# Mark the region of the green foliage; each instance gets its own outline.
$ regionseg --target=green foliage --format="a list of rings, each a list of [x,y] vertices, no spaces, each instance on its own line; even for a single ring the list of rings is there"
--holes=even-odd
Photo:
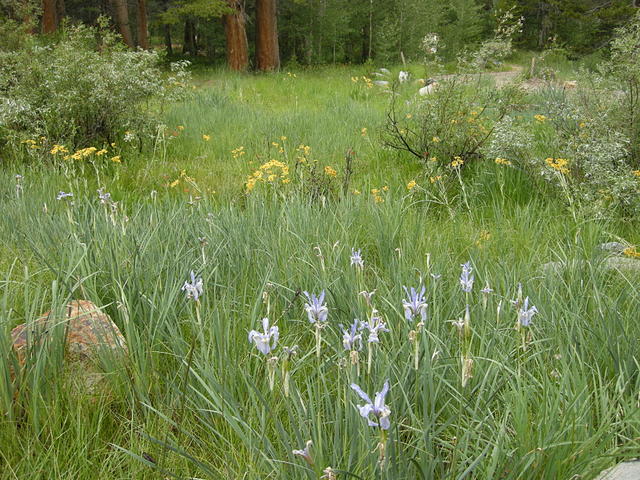
[[[229,6],[227,2],[223,0],[178,0],[161,14],[159,16],[160,23],[167,24],[176,24],[185,20],[185,18],[201,18],[207,20],[222,16],[233,11]]]
[[[31,44],[20,50],[3,52],[1,61],[5,67],[0,74],[0,133],[5,140],[21,140],[28,136],[43,136],[55,141],[65,141],[75,146],[95,142],[113,142],[117,135],[128,129],[144,132],[155,128],[154,111],[158,109],[150,101],[156,99],[167,100],[179,97],[185,89],[185,63],[173,64],[171,75],[164,75],[160,68],[162,58],[155,51],[127,51],[115,36],[106,29],[79,26],[69,28],[56,43],[43,46]]]

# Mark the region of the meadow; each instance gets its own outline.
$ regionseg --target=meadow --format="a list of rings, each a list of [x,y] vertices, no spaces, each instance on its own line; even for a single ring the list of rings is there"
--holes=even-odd
[[[443,171],[427,172],[422,161],[387,145],[389,96],[380,86],[367,86],[371,66],[300,69],[259,76],[209,69],[196,73],[190,97],[162,107],[162,124],[151,137],[129,132],[111,144],[95,144],[92,153],[65,161],[47,138],[32,138],[15,150],[0,172],[0,318],[2,322],[0,380],[0,479],[44,478],[405,479],[588,479],[621,460],[637,457],[640,446],[638,311],[638,270],[606,269],[602,242],[624,242],[633,258],[640,236],[634,216],[583,214],[557,189],[512,160],[477,159],[461,170],[447,163]],[[130,353],[122,360],[104,361],[105,389],[99,396],[78,390],[76,373],[61,366],[58,349],[36,349],[14,379],[10,329],[79,298],[93,301],[109,314],[125,336]],[[558,89],[528,91],[516,115],[537,136],[533,155],[558,179],[564,174],[551,145],[550,114],[539,107]],[[417,96],[414,81],[397,92],[404,103]],[[543,268],[550,261],[567,265],[558,272]],[[566,81],[578,73],[564,64]],[[413,79],[423,74],[422,66],[413,66]]]

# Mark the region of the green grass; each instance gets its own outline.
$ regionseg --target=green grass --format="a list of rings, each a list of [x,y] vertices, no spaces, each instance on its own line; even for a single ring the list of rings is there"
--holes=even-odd
[[[96,400],[72,388],[73,376],[60,371],[54,351],[37,352],[13,385],[7,361],[0,365],[0,478],[163,478],[172,474],[180,478],[313,479],[328,465],[339,471],[338,478],[433,479],[511,479],[592,478],[604,467],[638,455],[640,433],[637,317],[639,296],[637,276],[603,269],[597,244],[618,238],[640,243],[635,225],[574,217],[521,171],[490,164],[474,166],[464,182],[470,209],[452,192],[427,183],[409,192],[405,183],[421,174],[419,163],[380,147],[377,133],[384,120],[387,96],[355,85],[350,77],[366,73],[345,67],[265,76],[240,76],[218,72],[200,74],[194,98],[166,111],[167,138],[141,154],[123,147],[123,164],[81,174],[40,167],[12,166],[25,175],[23,196],[16,197],[13,170],[0,173],[1,218],[0,223],[0,308],[2,357],[9,360],[9,329],[73,298],[86,298],[104,307],[126,336],[130,354],[123,363],[105,362],[110,394]],[[361,195],[335,193],[313,202],[298,185],[243,193],[247,175],[271,158],[294,158],[299,144],[311,145],[313,158],[342,172],[345,152],[351,147],[358,155],[351,189],[361,189]],[[367,370],[368,347],[360,353],[360,375],[342,348],[342,325],[372,315],[359,292],[375,290],[373,301],[389,327],[373,350],[370,374]],[[273,354],[281,356],[283,346],[300,346],[291,363],[290,395],[285,397],[279,361],[274,390],[269,391],[267,361],[246,339],[266,315],[280,327],[280,344]],[[378,463],[379,432],[360,417],[355,405],[363,403],[348,386],[354,381],[371,395],[388,379],[392,387],[386,401],[392,411],[384,465]],[[423,278],[427,288],[428,320],[418,337],[419,369],[414,369],[415,344],[408,339],[415,326],[402,316],[403,286],[417,286]],[[320,356],[315,355],[315,329],[307,322],[302,291],[326,291],[330,325],[323,329]],[[516,328],[517,312],[510,302],[518,296],[518,284],[538,309],[526,338]],[[204,278],[204,294],[198,306],[180,290],[192,270]],[[466,296],[459,287],[460,264],[471,260],[476,278],[473,292]],[[100,184],[121,202],[115,215],[100,204],[94,191]],[[462,342],[451,322],[462,317],[469,303],[471,334]],[[290,453],[312,439],[313,468]],[[461,349],[473,360],[473,377],[461,385]],[[543,264],[560,259],[573,266],[558,274],[544,273]],[[364,271],[349,266],[352,247],[363,249]],[[74,191],[74,205],[54,200],[58,190]],[[389,185],[377,204],[368,190]],[[247,154],[234,160],[230,150],[243,145]],[[285,153],[270,145],[287,136]],[[487,283],[495,291],[485,299],[480,291]],[[430,201],[435,193],[448,203],[444,206]],[[195,194],[205,197],[193,205],[186,204]],[[179,124],[186,128],[169,139]],[[156,466],[140,458],[150,454]]]

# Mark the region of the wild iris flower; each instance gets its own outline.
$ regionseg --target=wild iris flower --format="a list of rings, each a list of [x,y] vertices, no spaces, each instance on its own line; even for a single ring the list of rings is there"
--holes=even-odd
[[[57,200],[61,200],[66,198],[73,197],[73,193],[66,193],[62,191],[60,191],[56,197]]]
[[[198,301],[203,292],[203,283],[202,278],[196,278],[196,277],[193,271],[190,272],[191,279],[191,283],[185,282],[181,290],[185,291],[188,299],[192,298],[196,301]]]
[[[388,430],[390,427],[390,422],[389,417],[391,413],[390,409],[385,403],[385,398],[389,390],[389,381],[386,380],[381,391],[376,393],[374,402],[357,384],[353,383],[351,384],[351,388],[359,395],[361,399],[368,403],[364,405],[358,405],[358,408],[362,417],[368,419],[368,425],[374,427],[379,427],[384,430]],[[373,419],[371,418],[371,414],[373,414]]]
[[[307,303],[305,303],[305,309],[307,313],[309,322],[321,324],[326,322],[328,317],[328,308],[324,302],[325,294],[324,289],[319,296],[307,292],[303,292],[307,299]]]
[[[372,312],[371,318],[369,322],[362,322],[362,329],[366,329],[369,331],[368,342],[371,343],[379,343],[379,338],[378,336],[379,332],[389,332],[390,330],[386,327],[386,323],[383,321],[382,317],[378,316],[378,311],[374,309]]]
[[[420,316],[422,321],[425,322],[427,317],[427,309],[428,305],[425,300],[425,293],[426,289],[423,285],[419,292],[413,287],[409,291],[407,287],[403,287],[408,297],[402,301],[406,320],[413,321],[415,317]]]
[[[262,354],[267,355],[276,348],[279,337],[279,330],[277,326],[270,326],[269,318],[262,318],[263,332],[259,332],[255,330],[250,331],[248,337],[249,342],[253,342]]]
[[[351,261],[351,266],[355,266],[360,268],[364,268],[364,262],[361,256],[361,250],[359,249],[356,251],[353,247],[350,259]]]
[[[314,461],[311,455],[310,451],[310,447],[311,447],[313,443],[310,439],[306,443],[305,448],[300,450],[294,450],[292,451],[293,455],[301,456],[308,464],[312,466],[314,465]]]
[[[345,350],[351,350],[355,349],[357,343],[357,350],[362,350],[362,334],[357,333],[359,321],[355,319],[349,330],[344,329],[343,338],[343,345]]]
[[[470,262],[467,262],[461,265],[462,269],[460,280],[461,287],[464,292],[468,293],[472,291],[474,280],[474,275],[472,275],[473,268],[471,266]]]
[[[518,312],[518,320],[521,326],[525,327],[529,326],[533,316],[539,312],[535,306],[528,308],[529,301],[529,297],[525,297],[523,305]]]

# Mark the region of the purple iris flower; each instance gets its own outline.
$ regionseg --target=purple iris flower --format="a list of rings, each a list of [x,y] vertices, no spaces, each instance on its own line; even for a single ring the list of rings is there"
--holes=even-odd
[[[279,337],[279,330],[277,326],[270,326],[269,318],[262,318],[263,332],[259,332],[255,330],[250,331],[248,336],[249,342],[253,342],[262,354],[267,355],[276,348]]]
[[[390,330],[386,327],[386,323],[383,321],[382,317],[377,315],[379,311],[373,309],[370,321],[362,323],[361,329],[366,329],[369,331],[368,342],[371,343],[379,343],[379,336],[378,336],[380,332],[389,332]]]
[[[428,305],[425,300],[425,295],[426,289],[423,285],[419,292],[413,287],[409,290],[405,287],[403,287],[406,293],[407,298],[402,301],[406,320],[411,321],[419,315],[422,321],[425,322],[427,317],[427,309]]]
[[[364,262],[361,255],[361,249],[355,250],[353,247],[350,259],[351,263],[351,266],[355,266],[360,268],[364,268]]]
[[[461,287],[464,292],[468,293],[472,291],[474,280],[474,275],[472,275],[473,269],[470,262],[467,262],[461,265],[462,269],[460,280]]]
[[[354,321],[348,330],[341,325],[344,331],[343,334],[343,343],[344,349],[349,351],[354,350],[357,343],[357,350],[362,350],[362,335],[359,333],[357,333],[359,324],[360,323],[358,319],[354,319]]]
[[[368,403],[364,405],[358,405],[358,408],[362,417],[368,419],[368,425],[374,427],[379,427],[384,430],[388,430],[390,427],[390,422],[389,417],[391,413],[390,409],[385,403],[385,398],[389,390],[389,381],[386,380],[381,391],[376,393],[374,402],[357,384],[353,383],[351,384],[351,388],[359,395],[361,399]],[[372,413],[374,419],[369,418]]]
[[[185,291],[188,299],[192,298],[196,301],[198,301],[203,292],[203,283],[202,278],[198,277],[197,279],[193,271],[192,270],[190,274],[191,278],[191,283],[185,282],[181,290]]]
[[[328,308],[324,302],[325,294],[324,289],[319,296],[307,292],[303,292],[307,299],[307,302],[304,307],[307,313],[309,322],[321,324],[326,322],[328,317]]]
[[[518,320],[523,327],[529,326],[533,316],[539,312],[535,306],[528,308],[529,301],[529,297],[525,297],[523,305],[518,312]]]

